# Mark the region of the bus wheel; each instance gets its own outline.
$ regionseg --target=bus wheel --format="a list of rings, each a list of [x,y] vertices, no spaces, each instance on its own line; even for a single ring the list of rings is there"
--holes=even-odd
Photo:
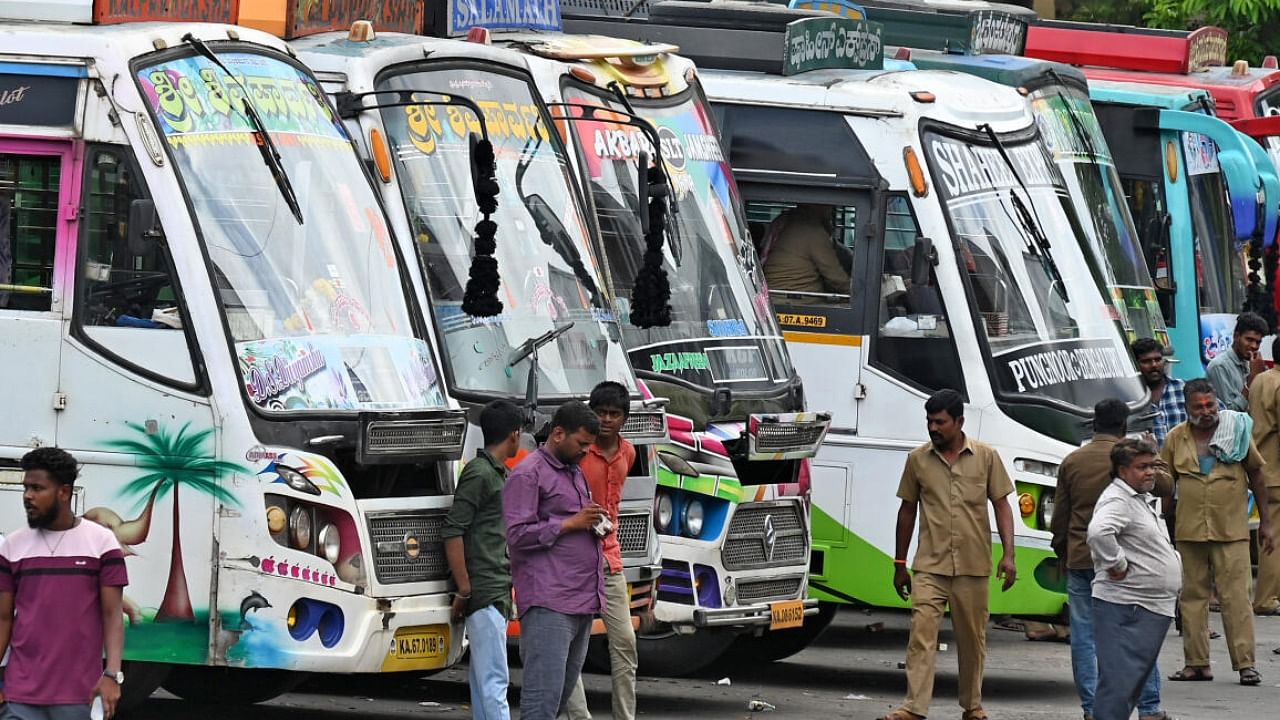
[[[172,666],[168,664],[131,661],[123,661],[121,669],[125,676],[126,681],[121,687],[120,709],[125,710],[137,708],[147,701],[150,697],[161,685],[170,673]]]
[[[671,677],[682,677],[691,675],[714,663],[734,642],[735,634],[726,630],[711,630],[703,629],[688,635],[677,633],[668,626],[660,627],[653,632],[637,636],[639,662],[638,673],[648,676]],[[602,645],[604,667],[608,667],[608,648]]]
[[[833,622],[838,606],[834,603],[822,602],[819,606],[819,611],[817,615],[806,617],[803,626],[799,628],[776,631],[765,631],[762,636],[744,635],[737,638],[728,655],[736,662],[747,664],[779,661],[799,653],[811,644]]]
[[[185,700],[201,704],[220,705],[247,705],[265,701],[290,691],[306,679],[306,674],[280,670],[235,668],[183,665],[176,665],[162,685],[164,689]]]

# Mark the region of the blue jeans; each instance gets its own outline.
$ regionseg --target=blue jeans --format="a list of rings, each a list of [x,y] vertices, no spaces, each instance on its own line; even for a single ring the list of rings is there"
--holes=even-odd
[[[507,650],[507,618],[496,606],[490,605],[467,616],[465,623],[470,646],[469,681],[473,720],[509,720],[510,716],[507,697],[509,681]]]
[[[1097,659],[1099,675],[1093,715],[1096,720],[1129,720],[1156,661],[1172,621],[1172,617],[1157,614],[1137,605],[1121,605],[1094,598],[1092,603],[1094,624],[1097,631]]]
[[[1073,676],[1084,714],[1094,715],[1094,699],[1098,682],[1098,669],[1095,644],[1094,621],[1092,607],[1092,583],[1095,572],[1091,569],[1070,569],[1068,573],[1068,588],[1070,623],[1070,638]],[[1153,665],[1144,685],[1138,703],[1139,716],[1158,715],[1161,711],[1161,679],[1158,666]]]
[[[89,720],[91,704],[39,705],[30,705],[10,702],[0,706],[0,719],[7,720]]]
[[[520,650],[523,667],[523,678],[520,702],[520,716],[522,720],[555,720],[565,706],[578,679],[585,659],[593,619],[591,615],[569,615],[541,607],[531,607],[521,615]]]

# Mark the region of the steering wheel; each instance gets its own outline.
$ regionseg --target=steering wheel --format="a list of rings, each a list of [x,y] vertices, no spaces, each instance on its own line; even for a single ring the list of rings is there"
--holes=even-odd
[[[170,284],[170,279],[167,273],[154,273],[125,280],[95,284],[88,293],[89,300],[95,304],[107,306],[101,314],[102,318],[113,318],[121,314],[128,314],[150,319],[146,309],[153,307],[161,290]]]

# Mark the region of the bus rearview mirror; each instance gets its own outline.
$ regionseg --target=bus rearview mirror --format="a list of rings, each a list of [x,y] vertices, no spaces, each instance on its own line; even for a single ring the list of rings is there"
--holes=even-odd
[[[932,239],[923,235],[916,238],[913,250],[911,270],[911,281],[914,286],[927,286],[930,280],[933,266],[936,261],[936,257]]]

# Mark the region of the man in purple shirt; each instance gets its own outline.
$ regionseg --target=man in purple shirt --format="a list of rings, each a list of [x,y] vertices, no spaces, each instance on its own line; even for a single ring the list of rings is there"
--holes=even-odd
[[[521,720],[555,720],[578,679],[585,657],[593,616],[605,606],[601,537],[609,530],[599,527],[607,512],[592,500],[587,482],[578,466],[599,431],[599,418],[584,402],[570,401],[559,407],[553,416],[550,435],[543,446],[520,462],[508,477],[503,496],[503,503],[515,598],[521,625],[520,649],[524,670],[520,704]]]

